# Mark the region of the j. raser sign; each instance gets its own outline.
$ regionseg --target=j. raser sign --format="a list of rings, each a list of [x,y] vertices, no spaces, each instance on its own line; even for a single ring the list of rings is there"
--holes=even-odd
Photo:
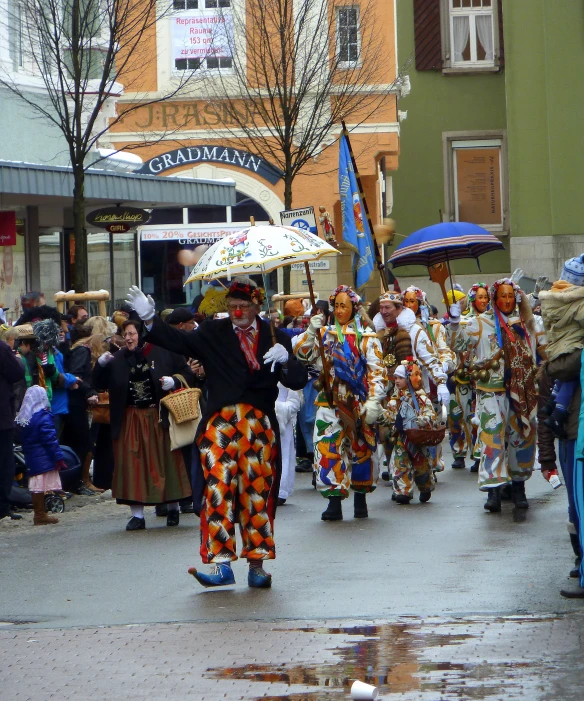
[[[281,178],[283,174],[281,170],[257,156],[245,151],[219,145],[201,145],[178,149],[162,154],[145,162],[141,168],[134,173],[141,174],[158,174],[181,165],[212,162],[240,167],[258,175],[272,184],[276,184]]]

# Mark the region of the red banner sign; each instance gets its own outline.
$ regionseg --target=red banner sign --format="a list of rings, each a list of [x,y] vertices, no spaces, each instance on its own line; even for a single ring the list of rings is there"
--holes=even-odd
[[[16,246],[16,215],[14,211],[0,211],[0,246]]]

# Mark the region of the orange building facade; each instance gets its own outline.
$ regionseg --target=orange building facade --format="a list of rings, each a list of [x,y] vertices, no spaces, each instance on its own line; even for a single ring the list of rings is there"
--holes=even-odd
[[[143,89],[138,93],[125,93],[118,103],[118,112],[123,111],[124,105],[166,94],[182,81],[187,84],[171,99],[139,108],[104,137],[103,145],[119,149],[131,148],[145,162],[140,171],[162,177],[167,175],[208,179],[229,179],[235,182],[238,202],[235,207],[157,212],[154,220],[141,231],[141,283],[166,306],[192,301],[181,297],[180,282],[188,273],[175,258],[181,248],[193,248],[205,240],[248,225],[250,215],[260,222],[271,219],[280,224],[280,213],[286,209],[281,165],[259,152],[232,117],[217,88],[209,92],[209,76],[221,72],[222,83],[227,84],[233,66],[228,52],[201,60],[197,42],[205,36],[205,28],[216,22],[212,16],[230,18],[230,13],[241,12],[242,6],[231,6],[238,0],[174,0],[174,12],[158,21],[155,33],[145,39],[151,46],[152,64],[140,68]],[[360,85],[360,90],[378,94],[374,109],[353,109],[345,116],[373,224],[380,224],[392,211],[391,174],[397,169],[399,149],[398,98],[405,88],[398,78],[394,0],[369,0],[367,7],[344,0],[329,6],[330,15],[339,25],[330,28],[326,41],[336,40],[349,59],[370,60],[361,44],[359,17],[375,18],[375,47],[370,39],[376,63],[371,85]],[[317,222],[321,205],[330,213],[339,241],[342,229],[338,182],[338,140],[342,125],[335,123],[315,154],[292,181],[292,208],[314,208]],[[352,255],[347,252],[314,271],[315,289],[321,297],[327,296],[338,283],[353,284]],[[307,292],[304,271],[291,270],[291,292]],[[259,122],[254,106],[241,99],[241,114],[248,116],[251,125]],[[376,272],[366,293],[369,300],[376,295],[380,285]],[[282,290],[281,272],[278,281],[272,279],[271,287]],[[232,98],[240,93],[234,78]],[[198,69],[205,72],[206,80],[198,80]],[[297,0],[295,10],[304,3],[316,0]],[[191,297],[198,293],[198,288],[190,291]],[[334,86],[329,99],[334,100]]]

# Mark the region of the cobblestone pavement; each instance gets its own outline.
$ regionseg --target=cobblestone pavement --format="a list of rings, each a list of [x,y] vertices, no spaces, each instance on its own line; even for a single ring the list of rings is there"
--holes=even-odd
[[[42,701],[49,699],[106,701],[117,699],[163,701],[185,699],[196,701],[243,700],[333,701],[349,698],[349,688],[355,678],[377,685],[382,699],[408,701],[490,700],[581,701],[583,693],[582,647],[583,615],[573,615],[520,617],[404,618],[389,622],[352,621],[209,623],[134,625],[78,629],[38,629],[11,625],[0,628],[1,665],[0,684],[3,699]]]

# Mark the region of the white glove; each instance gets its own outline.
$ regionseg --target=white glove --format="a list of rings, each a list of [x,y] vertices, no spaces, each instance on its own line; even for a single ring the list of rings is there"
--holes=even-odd
[[[535,284],[533,294],[533,298],[537,299],[541,291],[549,281],[548,277],[543,275],[537,277]]]
[[[108,351],[99,356],[98,360],[99,366],[104,367],[108,365],[114,357],[112,353]]]
[[[263,356],[264,364],[272,363],[271,371],[274,372],[276,363],[283,365],[287,363],[289,359],[289,353],[283,345],[277,343]]]
[[[511,281],[517,284],[518,284],[522,277],[524,277],[524,271],[520,268],[516,268],[511,276]]]
[[[161,384],[164,391],[168,391],[174,389],[175,387],[175,383],[173,378],[168,376],[164,376],[160,378],[160,380]]]
[[[437,393],[439,401],[446,407],[448,408],[450,401],[450,393],[446,385],[447,384],[439,384],[437,387]]]
[[[444,373],[447,374],[450,372],[450,368],[448,362],[444,361],[442,364],[442,368]]]
[[[0,323],[5,324],[6,324],[6,318],[4,310],[1,306],[0,309]]]
[[[315,336],[319,333],[319,329],[323,328],[324,322],[324,316],[321,314],[316,314],[310,318],[309,325],[307,331],[310,336]]]
[[[379,418],[381,416],[382,410],[381,404],[375,399],[368,399],[363,406],[361,413],[362,417],[364,414],[364,422],[369,425],[374,424]]]
[[[450,323],[455,326],[459,324],[461,315],[461,305],[457,302],[449,306],[449,311]]]
[[[135,310],[143,321],[149,321],[155,316],[155,305],[154,301],[150,295],[147,296],[136,286],[129,287],[128,296],[125,301]]]

